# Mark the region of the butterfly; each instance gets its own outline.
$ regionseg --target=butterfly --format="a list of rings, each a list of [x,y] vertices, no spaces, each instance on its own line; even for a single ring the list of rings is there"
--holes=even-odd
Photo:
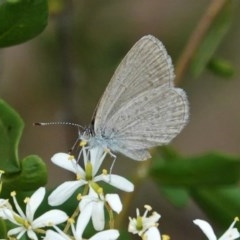
[[[92,118],[91,124],[86,128],[79,130],[79,139],[82,143],[87,144],[90,148],[99,147],[110,150],[110,153],[120,153],[134,160],[145,160],[151,157],[149,149],[153,147],[167,144],[180,133],[188,121],[189,115],[189,106],[186,94],[182,89],[174,87],[174,70],[171,59],[162,43],[158,39],[151,35],[147,35],[137,41],[120,63],[111,79],[96,108]]]

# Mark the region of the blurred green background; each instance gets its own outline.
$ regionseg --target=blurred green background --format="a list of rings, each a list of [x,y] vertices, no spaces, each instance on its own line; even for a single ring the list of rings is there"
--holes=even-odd
[[[25,127],[22,140],[20,144],[20,155],[24,156],[33,153],[42,157],[50,167],[49,181],[49,187],[63,181],[63,171],[52,165],[50,161],[51,156],[57,152],[67,152],[77,138],[77,129],[66,126],[57,126],[37,128],[33,126],[33,122],[50,121],[68,121],[86,125],[90,122],[91,116],[98,101],[119,62],[135,42],[144,35],[151,34],[162,40],[175,65],[187,41],[211,1],[189,1],[137,0],[70,1],[50,0],[49,5],[50,11],[48,27],[36,38],[18,46],[1,49],[0,54],[0,96],[17,110],[25,122]],[[240,31],[239,24],[240,20],[239,5],[238,1],[232,1],[235,5],[232,23],[224,39],[214,55],[229,60],[237,71],[232,79],[221,78],[206,70],[197,78],[188,73],[181,82],[181,86],[188,94],[190,105],[190,122],[180,135],[173,141],[172,146],[185,156],[204,153],[211,150],[240,155],[240,149],[240,69]],[[154,184],[148,180],[143,185],[137,194],[137,198],[132,205],[131,215],[135,214],[135,207],[141,207],[146,203],[152,205],[162,216],[159,227],[162,233],[169,234],[172,239],[199,239],[202,234],[191,222],[196,218],[206,218],[200,210],[191,201],[185,209],[176,209],[164,198],[158,193]],[[128,177],[139,163],[119,156],[113,170]],[[65,179],[70,179],[66,174]]]

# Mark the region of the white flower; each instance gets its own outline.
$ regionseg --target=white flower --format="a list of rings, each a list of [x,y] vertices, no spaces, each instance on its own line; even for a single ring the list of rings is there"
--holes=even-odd
[[[71,227],[74,239],[69,236],[65,234],[65,233],[55,226],[54,228],[56,231],[56,232],[52,230],[48,230],[47,229],[46,234],[43,240],[73,240],[71,239],[78,240],[87,240],[87,239],[82,237],[82,234],[85,227],[82,227],[82,219],[78,218],[76,229],[73,223],[75,222],[70,219]],[[119,236],[119,234],[118,230],[112,229],[108,230],[105,230],[97,233],[88,239],[89,240],[116,240]]]
[[[30,239],[37,240],[38,238],[36,232],[39,232],[40,228],[48,226],[53,226],[60,223],[64,222],[69,218],[63,211],[59,210],[51,210],[47,212],[35,219],[34,220],[34,215],[39,206],[43,200],[45,195],[46,191],[44,187],[40,187],[39,189],[34,192],[30,198],[25,198],[26,206],[26,213],[23,212],[18,203],[16,197],[16,192],[12,192],[13,201],[17,212],[14,212],[13,210],[5,208],[3,211],[5,215],[6,219],[18,226],[8,231],[8,236],[18,235],[15,238],[20,239],[26,232]]]
[[[85,196],[83,196],[81,201],[79,205],[81,213],[82,215],[83,213],[84,217],[82,221],[86,221],[86,225],[89,221],[91,217],[93,225],[95,229],[95,230],[99,231],[103,230],[105,225],[105,221],[104,206],[105,202],[109,205],[112,210],[118,213],[122,210],[122,204],[118,195],[119,194],[106,194],[106,195],[105,199],[103,193],[97,194],[90,186],[89,194]],[[86,214],[84,213],[87,212]]]
[[[195,224],[200,227],[200,228],[209,240],[217,240],[217,238],[211,226],[208,222],[207,222],[203,220],[197,219],[193,221],[194,223]],[[233,222],[227,230],[218,240],[232,240],[236,239],[240,237],[240,234],[236,227],[235,229],[234,227],[235,223],[240,220],[237,218],[235,218]]]
[[[9,199],[0,199],[0,218],[6,219],[6,217],[4,213],[4,209],[12,209],[12,208],[8,200]]]
[[[11,205],[8,200],[9,199],[0,199],[0,218],[5,219],[6,219],[6,217],[3,211],[5,209],[12,209]],[[1,194],[2,186],[2,174],[4,174],[4,171],[2,170],[0,170],[0,192]]]
[[[151,216],[147,217],[148,212],[152,210],[152,209],[149,205],[145,205],[146,210],[143,215],[144,216],[140,216],[140,213],[138,208],[136,211],[137,218],[133,218],[129,217],[130,223],[129,221],[128,231],[134,234],[137,234],[142,237],[142,239],[150,240],[154,239],[155,240],[160,240],[161,238],[159,230],[157,229],[158,223],[157,223],[161,216],[158,213],[154,212],[153,212]]]
[[[65,182],[56,188],[51,194],[48,199],[49,204],[53,206],[59,205],[63,203],[80,187],[85,185],[92,186],[97,186],[96,182],[103,181],[115,187],[124,191],[129,192],[133,191],[134,185],[129,181],[123,177],[113,174],[107,174],[107,170],[103,170],[103,173],[97,176],[95,176],[99,169],[107,153],[102,150],[102,148],[93,148],[87,151],[85,147],[82,147],[82,151],[84,163],[85,171],[73,157],[68,154],[64,153],[59,153],[55,154],[52,158],[52,162],[59,166],[76,174],[76,180],[70,181]],[[88,158],[90,152],[90,160]]]

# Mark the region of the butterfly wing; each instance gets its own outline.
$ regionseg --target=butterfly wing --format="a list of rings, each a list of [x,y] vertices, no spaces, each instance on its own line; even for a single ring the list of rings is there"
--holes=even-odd
[[[174,75],[171,60],[161,42],[153,36],[148,35],[140,39],[130,50],[124,58],[116,70],[103,95],[99,103],[94,120],[94,130],[97,138],[103,139],[111,150],[120,152],[136,160],[141,160],[151,157],[147,149],[154,146],[167,143],[180,132],[187,120],[188,116],[188,105],[186,95],[182,90],[174,88],[173,83]]]
[[[109,147],[114,151],[120,152],[136,160],[143,160],[149,158],[148,148],[169,143],[184,127],[188,119],[188,106],[185,92],[181,89],[176,88],[158,87],[160,88],[153,89],[138,96],[127,103],[121,108],[107,121],[106,126],[102,132],[102,136],[111,136],[108,140]]]
[[[142,92],[159,86],[164,84],[173,85],[173,80],[174,76],[170,58],[161,42],[153,36],[148,35],[140,39],[130,50],[119,65],[108,85],[100,101],[94,118],[95,132],[100,134],[100,130],[110,115],[111,116],[123,105]]]

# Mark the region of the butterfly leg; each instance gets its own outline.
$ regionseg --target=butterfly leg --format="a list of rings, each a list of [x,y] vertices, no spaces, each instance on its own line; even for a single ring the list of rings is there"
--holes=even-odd
[[[117,157],[115,154],[113,154],[109,148],[105,148],[104,151],[108,153],[113,159],[113,161],[110,167],[109,173],[110,177],[109,180],[111,183],[111,176],[114,165],[116,161]]]

